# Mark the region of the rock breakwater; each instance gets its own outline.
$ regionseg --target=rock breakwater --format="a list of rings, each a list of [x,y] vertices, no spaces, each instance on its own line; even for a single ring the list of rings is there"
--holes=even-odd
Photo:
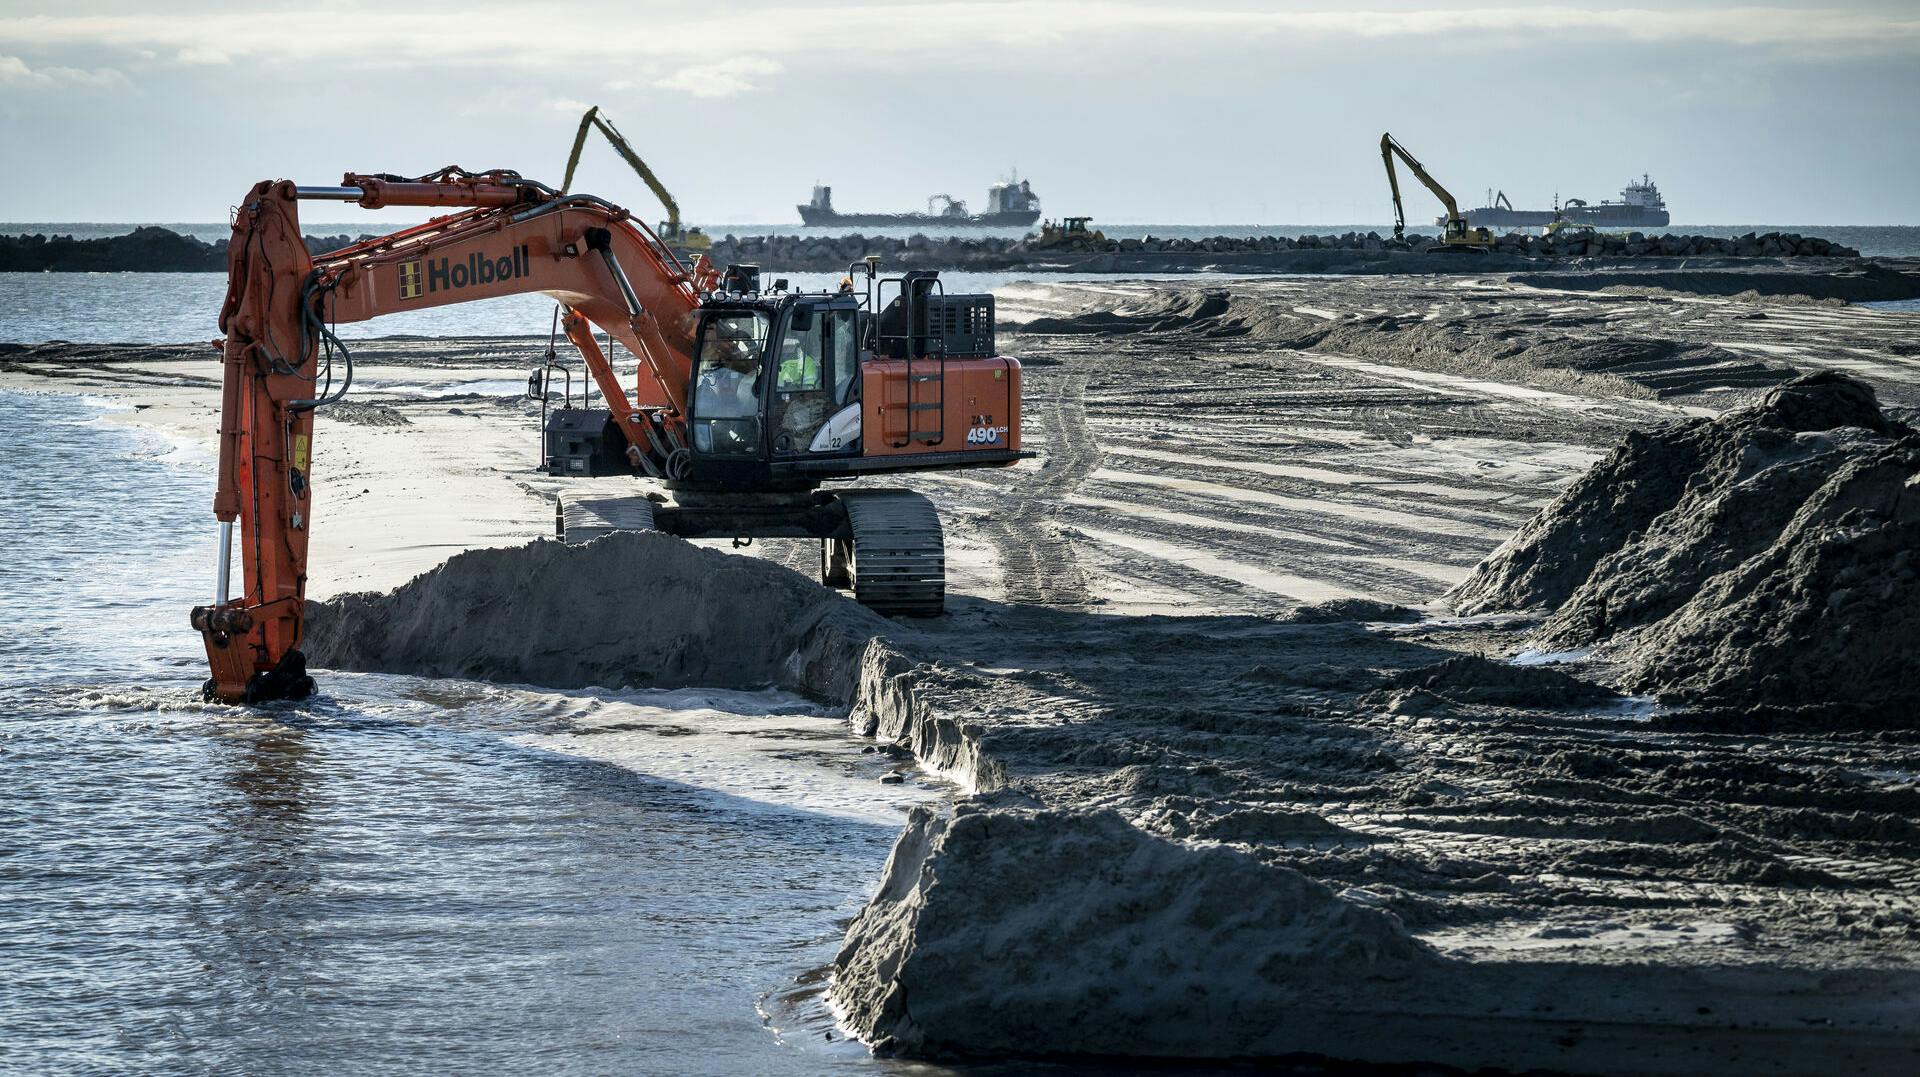
[[[1325,272],[1470,271],[1489,267],[1487,256],[1469,255],[1458,264],[1404,256],[1425,254],[1437,241],[1421,234],[1400,242],[1373,232],[1338,234],[1218,236],[1197,239],[1148,237],[1076,242],[1072,247],[1047,247],[1031,236],[1022,239],[915,235],[906,238],[870,236],[726,235],[707,252],[716,263],[749,262],[769,270],[837,271],[874,254],[890,267],[977,270],[1041,268],[1053,271],[1134,271],[1200,268],[1224,260],[1232,268]],[[1543,260],[1586,258],[1630,259],[1649,258],[1858,258],[1858,251],[1821,238],[1776,232],[1729,237],[1562,232],[1551,236],[1509,235],[1498,237],[1490,254],[1505,268],[1523,268]],[[227,240],[209,242],[150,225],[120,236],[89,239],[43,234],[0,236],[0,271],[169,271],[224,272]],[[342,248],[369,236],[306,236],[307,247],[316,255]]]
[[[1143,258],[1175,255],[1202,261],[1211,257],[1327,253],[1367,254],[1381,260],[1392,254],[1425,253],[1437,243],[1431,236],[1412,236],[1402,243],[1374,232],[1323,235],[1113,239],[1080,243],[1070,249],[1042,247],[1031,236],[1022,239],[912,236],[906,238],[854,235],[821,238],[786,235],[727,236],[713,244],[710,256],[717,262],[747,262],[769,269],[820,271],[842,270],[869,255],[879,255],[889,267],[995,270],[1031,266],[1061,267],[1083,262],[1098,265],[1103,254]],[[1498,237],[1492,253],[1519,258],[1858,258],[1858,251],[1820,238],[1777,232],[1732,237],[1561,232],[1551,236],[1509,235]],[[1313,257],[1293,257],[1294,268],[1312,271]],[[1422,259],[1429,268],[1450,268]],[[1456,268],[1473,269],[1470,262]]]
[[[0,272],[226,272],[228,240],[208,242],[160,227],[141,227],[125,235],[81,240],[71,235],[34,234],[0,237]],[[304,236],[309,253],[318,254],[338,250],[368,236]]]

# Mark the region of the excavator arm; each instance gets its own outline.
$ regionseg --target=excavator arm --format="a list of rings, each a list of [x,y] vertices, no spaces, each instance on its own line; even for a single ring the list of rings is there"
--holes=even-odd
[[[1397,154],[1418,180],[1443,203],[1446,213],[1446,230],[1449,235],[1465,233],[1466,224],[1451,193],[1435,180],[1413,156],[1388,133],[1383,133],[1380,142],[1380,149],[1393,198],[1395,217],[1394,236],[1396,240],[1404,239],[1405,217],[1393,158]]]
[[[604,395],[637,464],[662,469],[683,446],[698,298],[719,283],[703,257],[689,270],[623,209],[592,196],[563,194],[510,172],[468,173],[453,167],[423,178],[348,174],[339,187],[302,187],[283,180],[257,183],[236,212],[229,254],[229,286],[220,317],[224,373],[215,513],[222,526],[215,604],[194,609],[191,623],[203,634],[213,674],[206,687],[208,697],[233,702],[304,696],[312,689],[301,655],[308,545],[315,500],[311,470],[314,413],[342,396],[351,382],[351,359],[333,327],[396,312],[532,292],[548,294],[563,306],[565,328]],[[354,202],[363,207],[416,206],[454,207],[459,212],[314,258],[300,235],[298,203],[307,200]],[[593,336],[597,326],[641,360],[630,396]],[[231,593],[228,565],[237,527],[243,570],[239,594]]]
[[[624,136],[593,105],[583,114],[574,139],[566,166],[561,189],[562,194],[571,190],[574,176],[590,131],[596,127],[616,152],[635,172],[662,203],[668,215],[661,228],[668,238],[678,239],[681,234],[681,216],[677,202],[650,168],[638,155]]]

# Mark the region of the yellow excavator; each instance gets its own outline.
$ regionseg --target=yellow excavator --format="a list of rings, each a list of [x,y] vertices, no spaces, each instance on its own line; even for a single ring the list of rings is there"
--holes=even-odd
[[[560,193],[564,195],[571,190],[573,179],[590,130],[597,128],[617,153],[636,173],[666,208],[668,218],[657,226],[656,232],[661,239],[677,249],[697,253],[707,251],[711,246],[711,239],[697,227],[683,227],[677,202],[613,124],[600,114],[599,106],[592,106],[584,113],[578,127],[567,163]]]
[[[1443,236],[1439,242],[1427,248],[1428,252],[1443,253],[1467,252],[1486,253],[1495,244],[1492,232],[1485,227],[1469,228],[1451,193],[1435,180],[1411,154],[1388,133],[1382,133],[1380,149],[1392,193],[1395,217],[1394,239],[1404,241],[1405,218],[1394,162],[1396,154],[1412,172],[1442,203],[1446,211]]]

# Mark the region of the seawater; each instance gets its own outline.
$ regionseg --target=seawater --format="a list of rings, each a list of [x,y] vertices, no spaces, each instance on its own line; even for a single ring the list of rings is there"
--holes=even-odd
[[[87,343],[180,343],[214,339],[219,334],[217,318],[226,290],[225,276],[217,273],[0,273],[0,343],[35,343],[54,340]],[[537,336],[544,342],[551,330],[555,301],[540,294],[524,294],[387,315],[369,322],[340,324],[338,334],[347,341],[382,337]],[[998,291],[1024,281],[1054,280],[1075,283],[1119,279],[1153,279],[1153,275],[995,273],[944,271],[943,286],[954,293]],[[818,291],[837,287],[839,273],[781,273],[794,289]],[[1222,278],[1220,273],[1161,274],[1161,278],[1191,281]]]
[[[213,557],[210,460],[113,419],[105,401],[0,391],[0,875],[0,1069],[25,1073],[88,1071],[294,1072],[789,1073],[901,1070],[839,1040],[817,996],[820,971],[878,875],[908,806],[940,794],[921,779],[883,786],[886,757],[861,753],[837,716],[790,694],[705,691],[557,691],[456,681],[321,672],[321,696],[306,703],[245,709],[201,703],[204,656],[186,610],[209,597]]]

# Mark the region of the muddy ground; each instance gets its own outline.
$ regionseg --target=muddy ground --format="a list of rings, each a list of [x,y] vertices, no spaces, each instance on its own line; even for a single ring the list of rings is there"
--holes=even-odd
[[[1341,982],[1308,1049],[1373,1061],[1619,1072],[1895,1072],[1920,1057],[1920,726],[1733,726],[1695,707],[1620,694],[1599,669],[1514,664],[1547,612],[1453,616],[1441,597],[1628,433],[1743,406],[1797,373],[1838,369],[1868,381],[1894,420],[1920,410],[1920,318],[1803,297],[1701,296],[1657,287],[1557,288],[1471,276],[1014,286],[1001,293],[1002,349],[1025,363],[1027,465],[907,480],[939,502],[947,523],[953,589],[945,617],[896,626],[891,663],[870,671],[855,723],[920,754],[978,795],[961,814],[1005,812],[1006,834],[1089,834],[1076,848],[1120,848],[1100,819],[1195,855],[1232,852],[1232,873],[1277,869],[1322,885],[1334,901],[1384,915],[1363,925],[1370,955],[1300,968]],[[1195,1053],[1151,1016],[1103,1023],[1107,947],[1062,947],[1041,966],[1014,966],[991,932],[1061,892],[982,886],[977,918],[897,915],[942,860],[966,865],[957,831],[926,820],[900,854],[903,874],[850,939],[836,996],[853,1027],[889,1048],[927,1053],[999,1053],[1013,1027],[1028,1051]],[[2,355],[8,377],[94,389],[103,378],[210,379],[218,371],[196,352],[50,346]],[[928,973],[950,996],[918,1018],[885,978],[916,975],[908,956],[941,943],[1056,989],[1021,996],[1026,1015],[1012,1015],[995,980]],[[367,362],[439,366],[449,381],[535,359],[532,341],[391,341],[361,347]],[[476,423],[526,422],[528,404],[492,397],[412,398],[369,388],[353,423],[387,425],[455,411]],[[1274,1053],[1251,1010],[1239,1021],[1213,1015],[1215,1054]],[[769,541],[752,551],[812,574],[813,546]],[[533,515],[553,484],[508,466]],[[1321,891],[1288,882],[1314,916],[1325,912]],[[1217,929],[1183,926],[1217,949]],[[1029,916],[1032,932],[1068,930]]]

